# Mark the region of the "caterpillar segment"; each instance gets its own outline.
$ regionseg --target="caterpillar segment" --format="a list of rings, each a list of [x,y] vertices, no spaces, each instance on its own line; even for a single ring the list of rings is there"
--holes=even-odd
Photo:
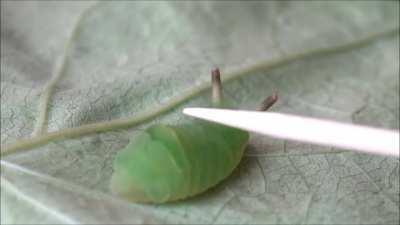
[[[197,121],[179,126],[170,126],[159,124],[153,126],[137,137],[127,146],[119,152],[114,162],[115,170],[111,182],[111,191],[130,201],[149,203],[161,203],[183,199],[203,192],[212,187],[231,174],[240,161],[249,137],[247,132],[227,127]],[[235,148],[232,148],[232,143],[228,144],[223,137],[229,136],[235,139]]]

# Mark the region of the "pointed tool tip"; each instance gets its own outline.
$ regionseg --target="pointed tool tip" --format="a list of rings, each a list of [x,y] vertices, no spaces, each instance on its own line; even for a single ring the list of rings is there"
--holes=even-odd
[[[196,111],[195,108],[184,108],[182,112],[184,113],[182,114],[191,115],[192,115],[193,111],[195,112]]]
[[[183,114],[197,118],[198,118],[210,121],[214,121],[214,122],[218,121],[218,115],[224,110],[219,109],[205,108],[194,107],[190,108],[186,108],[182,110]]]
[[[214,110],[216,109],[209,108],[193,107],[186,107],[188,108],[184,108],[183,111],[184,114],[193,114],[193,113],[197,114],[202,112],[206,112],[210,110]]]

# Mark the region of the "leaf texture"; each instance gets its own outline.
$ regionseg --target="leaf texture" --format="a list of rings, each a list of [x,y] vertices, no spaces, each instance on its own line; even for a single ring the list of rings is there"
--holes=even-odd
[[[399,222],[399,161],[395,158],[353,153],[348,151],[252,135],[245,157],[237,170],[223,183],[205,194],[172,204],[158,205],[133,204],[112,196],[108,188],[115,153],[126,145],[136,133],[154,123],[176,124],[185,117],[180,112],[183,107],[203,104],[209,100],[209,72],[215,65],[221,68],[225,95],[240,108],[253,109],[266,96],[277,90],[281,100],[272,110],[394,129],[399,129],[399,2],[360,1],[348,2],[339,1],[317,2],[312,1],[216,2],[97,2],[1,1],[1,150],[27,139],[27,148],[2,156],[1,165],[1,223],[100,223],[109,224],[113,223],[258,224],[393,224]],[[28,141],[51,136],[34,146]],[[104,124],[87,130],[79,129],[91,124]],[[57,138],[51,137],[52,132],[59,132]]]

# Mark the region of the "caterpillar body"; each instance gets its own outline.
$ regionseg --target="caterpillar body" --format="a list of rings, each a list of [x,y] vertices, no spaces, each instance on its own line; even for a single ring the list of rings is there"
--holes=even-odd
[[[151,126],[133,139],[127,146],[117,153],[113,165],[114,172],[111,179],[110,186],[112,192],[130,201],[148,203],[162,203],[184,199],[201,193],[214,186],[231,174],[239,163],[242,157],[249,138],[249,133],[235,128],[199,120],[193,120],[187,123],[176,125],[167,125],[159,124]],[[220,108],[227,108],[222,101],[221,87],[218,69],[212,71],[213,91],[213,106]],[[276,100],[276,96],[271,96],[265,100],[262,108],[269,108]]]

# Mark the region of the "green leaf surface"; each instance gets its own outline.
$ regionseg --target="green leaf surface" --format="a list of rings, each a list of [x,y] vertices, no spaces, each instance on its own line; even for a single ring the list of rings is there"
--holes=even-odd
[[[74,223],[109,224],[113,223],[258,224],[394,224],[399,222],[399,158],[363,154],[337,149],[252,135],[246,154],[239,167],[227,180],[205,194],[179,202],[161,205],[147,205],[130,203],[111,195],[108,187],[112,170],[113,157],[138,131],[155,123],[177,123],[185,117],[180,113],[183,107],[205,104],[209,99],[210,71],[215,65],[221,68],[225,95],[241,109],[254,109],[263,98],[277,89],[280,99],[273,110],[399,130],[399,3],[387,1],[328,1],[202,2],[167,1],[163,2],[101,2],[1,1],[1,8],[1,223]]]

